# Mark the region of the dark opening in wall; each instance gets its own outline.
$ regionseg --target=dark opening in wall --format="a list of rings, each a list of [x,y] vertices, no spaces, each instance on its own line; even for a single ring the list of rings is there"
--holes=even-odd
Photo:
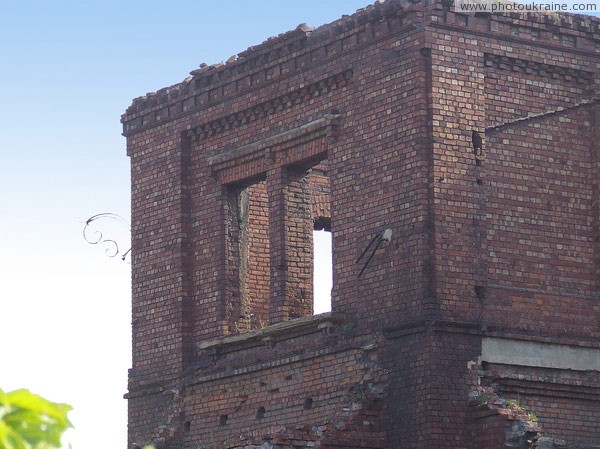
[[[226,235],[227,279],[223,286],[225,295],[223,307],[230,333],[240,333],[252,331],[282,321],[303,317],[331,310],[332,270],[332,232],[330,182],[327,172],[327,159],[323,155],[289,165],[282,170],[279,178],[270,173],[268,180],[265,174],[246,181],[225,186],[226,203],[225,207]]]
[[[227,290],[227,311],[230,323],[230,333],[245,332],[263,327],[268,324],[270,291],[269,222],[269,207],[265,181],[259,179],[245,184],[228,186],[227,231],[228,238],[227,249],[229,264]]]
[[[303,171],[304,180],[307,187],[310,206],[310,221],[308,225],[312,231],[311,240],[312,277],[310,280],[312,284],[312,310],[314,314],[331,311],[331,291],[333,284],[333,257],[331,223],[331,187],[328,172],[328,165],[327,158],[306,163],[298,169]]]
[[[476,296],[479,300],[481,300],[485,299],[486,295],[486,288],[483,286],[475,286],[474,288],[474,292]]]

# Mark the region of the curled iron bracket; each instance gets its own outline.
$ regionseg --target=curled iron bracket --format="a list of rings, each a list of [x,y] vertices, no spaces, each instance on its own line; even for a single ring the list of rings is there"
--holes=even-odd
[[[116,240],[104,237],[103,231],[93,229],[94,224],[99,220],[112,220],[122,224],[130,230],[130,227],[127,220],[116,214],[112,213],[101,213],[92,216],[85,221],[83,232],[83,237],[86,242],[93,245],[105,245],[106,247],[105,252],[108,257],[113,257],[120,256],[121,260],[126,261],[131,252],[131,247],[121,254],[119,245]]]

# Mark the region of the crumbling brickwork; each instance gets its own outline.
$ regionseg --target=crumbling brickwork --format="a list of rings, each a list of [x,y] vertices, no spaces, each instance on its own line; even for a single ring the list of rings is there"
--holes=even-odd
[[[589,17],[551,14],[472,15],[453,12],[448,3],[386,0],[316,30],[304,25],[241,53],[224,64],[201,67],[182,83],[136,99],[122,118],[132,172],[133,364],[129,379],[129,443],[132,448],[152,441],[158,448],[318,448],[487,449],[507,447],[594,447],[600,440],[600,80],[600,20]],[[334,279],[330,313],[313,315],[313,228],[332,233]],[[474,149],[473,132],[482,137],[482,151]]]

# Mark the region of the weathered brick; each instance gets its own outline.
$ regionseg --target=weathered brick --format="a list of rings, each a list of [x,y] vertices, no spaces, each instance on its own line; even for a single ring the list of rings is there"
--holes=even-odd
[[[512,423],[527,417],[507,407],[480,409],[472,401],[486,389],[520,401],[537,416],[544,435],[589,445],[600,440],[599,371],[498,363],[482,359],[482,338],[537,342],[555,347],[600,349],[600,178],[600,105],[598,101],[598,19],[587,17],[501,14],[479,17],[447,11],[445,5],[387,0],[315,30],[303,26],[244,51],[223,65],[201,67],[182,83],[136,99],[122,118],[132,172],[133,304],[133,364],[129,380],[129,445],[153,442],[160,448],[374,448],[392,447],[432,449],[501,447]],[[334,278],[331,313],[312,317],[312,229],[327,229],[333,234]],[[470,136],[476,130],[483,138],[483,154],[474,154]]]

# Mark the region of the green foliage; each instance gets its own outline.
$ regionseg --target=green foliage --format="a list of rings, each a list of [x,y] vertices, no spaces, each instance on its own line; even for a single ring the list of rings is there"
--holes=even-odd
[[[64,431],[73,426],[66,415],[71,409],[70,405],[51,402],[24,389],[6,392],[0,389],[0,449],[53,449],[61,447],[61,438]]]
[[[476,397],[476,401],[478,406],[481,407],[487,404],[489,404],[488,403],[490,399],[488,395],[482,392]]]

